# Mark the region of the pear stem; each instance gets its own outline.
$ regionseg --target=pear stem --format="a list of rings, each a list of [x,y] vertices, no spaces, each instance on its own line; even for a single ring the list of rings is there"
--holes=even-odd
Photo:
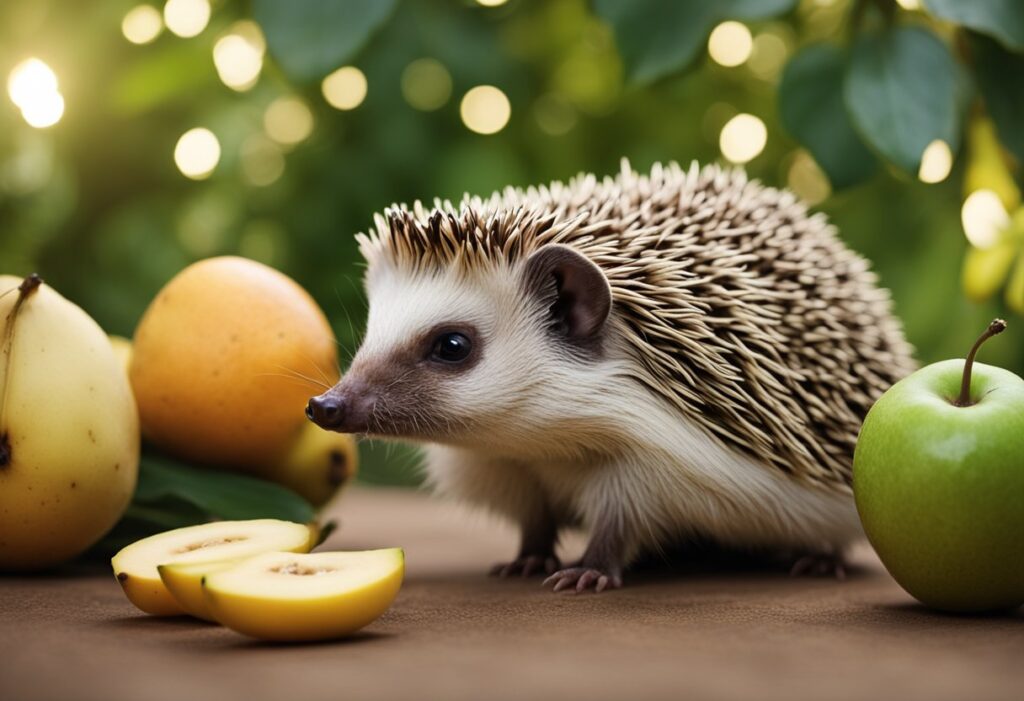
[[[2,377],[4,382],[0,386],[0,469],[4,468],[12,462],[10,436],[3,429],[3,421],[7,401],[7,389],[13,351],[12,339],[14,332],[14,327],[17,316],[26,299],[42,285],[43,281],[39,274],[33,273],[23,279],[18,288],[18,297],[7,317],[0,338],[0,352],[5,355],[3,372]]]
[[[975,357],[982,344],[990,338],[1003,332],[1007,325],[1005,321],[997,318],[992,321],[987,328],[974,343],[966,359],[964,366],[960,393],[953,405],[960,407],[966,407],[974,404],[970,397],[971,374]]]

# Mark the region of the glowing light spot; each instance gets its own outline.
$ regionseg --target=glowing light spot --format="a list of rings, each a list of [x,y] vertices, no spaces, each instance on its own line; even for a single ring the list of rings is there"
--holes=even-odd
[[[244,178],[249,184],[259,187],[267,186],[277,181],[283,173],[285,168],[285,158],[280,146],[261,134],[255,134],[244,141],[241,148],[240,161]]]
[[[22,107],[21,112],[24,119],[31,126],[37,128],[44,128],[49,127],[57,123],[63,115],[65,105],[63,97],[59,92],[41,94],[38,98]]]
[[[56,124],[63,115],[65,106],[64,100],[58,89],[57,76],[46,63],[37,58],[29,58],[17,65],[10,73],[7,84],[9,97],[15,105],[19,107],[23,117],[28,124],[36,128],[45,128]]]
[[[8,80],[8,93],[13,103],[22,108],[43,94],[58,92],[57,76],[46,63],[37,58],[30,58],[18,64],[12,71]]]
[[[900,7],[906,10],[910,11],[919,10],[921,6],[920,0],[896,0]]]
[[[773,80],[777,78],[789,55],[789,48],[785,40],[776,33],[767,31],[759,34],[754,38],[751,55],[747,65],[750,71],[759,78],[766,80]]]
[[[550,93],[540,97],[533,106],[533,113],[538,125],[542,131],[553,136],[563,135],[572,129],[577,121],[577,114],[572,105],[563,97],[556,93]]]
[[[287,232],[281,224],[269,219],[257,219],[249,222],[244,226],[239,239],[238,252],[245,257],[253,259],[271,265],[280,265],[287,254]]]
[[[209,0],[167,0],[163,10],[164,21],[169,30],[176,35],[183,38],[188,38],[196,36],[204,30],[209,22],[211,11]]]
[[[831,193],[831,187],[827,177],[810,154],[805,151],[801,150],[796,152],[787,172],[787,185],[792,190],[809,206],[814,206],[825,200]]]
[[[460,104],[460,114],[465,125],[472,131],[482,134],[493,134],[503,129],[510,119],[511,111],[511,105],[506,95],[498,88],[488,85],[482,85],[473,88],[466,93]]]
[[[237,91],[245,91],[250,89],[257,83],[262,67],[266,44],[261,30],[253,21],[244,20],[236,23],[217,41],[213,49],[214,62],[220,79],[229,87]]]
[[[922,155],[918,176],[921,181],[927,183],[937,183],[943,181],[949,174],[951,170],[953,159],[949,145],[942,140],[937,140],[931,142],[925,149]]]
[[[401,90],[404,98],[412,107],[424,111],[432,111],[440,108],[449,100],[452,90],[452,82],[450,74],[443,64],[436,60],[429,58],[422,58],[411,62],[404,70],[401,77]]]
[[[364,73],[359,69],[353,66],[345,66],[329,74],[322,82],[322,92],[326,101],[333,107],[340,110],[350,110],[359,106],[365,99],[368,88],[367,80]]]
[[[983,249],[989,248],[997,243],[1003,230],[1010,224],[1010,218],[998,195],[994,191],[986,189],[973,191],[965,200],[961,212],[961,218],[966,237],[973,246]]]
[[[767,132],[765,124],[756,116],[744,113],[740,113],[728,121],[722,129],[719,139],[720,149],[725,158],[735,164],[745,164],[760,154],[766,146],[767,138]]]
[[[163,21],[160,11],[150,5],[140,5],[133,8],[126,13],[122,21],[122,33],[128,41],[134,44],[147,44],[156,39],[163,29]]]
[[[311,134],[314,124],[313,115],[304,102],[294,97],[280,97],[269,105],[264,115],[264,128],[268,136],[279,143],[290,146],[305,140]]]
[[[220,160],[221,150],[219,142],[214,134],[208,129],[199,127],[191,129],[183,134],[179,139],[174,150],[174,160],[181,173],[190,179],[199,180],[207,178],[213,171]]]
[[[475,0],[480,5],[486,7],[497,7],[505,4],[508,0]]]
[[[716,26],[709,36],[708,47],[709,54],[714,61],[726,67],[732,67],[741,65],[750,57],[753,45],[752,37],[749,30],[744,24],[733,21],[726,21]]]

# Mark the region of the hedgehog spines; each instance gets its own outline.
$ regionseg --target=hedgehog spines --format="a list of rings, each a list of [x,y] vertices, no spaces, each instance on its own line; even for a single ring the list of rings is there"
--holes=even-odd
[[[619,174],[601,179],[588,175],[524,190],[510,188],[486,198],[467,196],[459,205],[438,201],[429,211],[420,203],[389,208],[369,234],[359,236],[360,247],[371,266],[381,259],[410,270],[456,266],[474,269],[489,265],[514,265],[545,244],[562,243],[573,247],[601,267],[612,289],[614,321],[636,360],[636,379],[720,441],[800,479],[848,490],[854,445],[861,420],[873,401],[891,384],[913,368],[911,352],[892,313],[888,293],[878,287],[866,261],[845,247],[822,213],[810,215],[793,193],[763,186],[740,171],[693,164],[685,170],[675,163],[653,166],[649,174],[637,174],[624,160]]]

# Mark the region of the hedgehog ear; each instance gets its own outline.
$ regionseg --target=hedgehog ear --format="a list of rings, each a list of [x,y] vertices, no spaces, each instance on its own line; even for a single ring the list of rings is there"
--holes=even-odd
[[[538,249],[526,261],[523,280],[526,290],[542,300],[547,306],[551,324],[559,333],[571,339],[580,341],[592,338],[601,330],[610,312],[611,304],[611,290],[605,275],[598,266],[573,248],[559,244],[549,244]]]

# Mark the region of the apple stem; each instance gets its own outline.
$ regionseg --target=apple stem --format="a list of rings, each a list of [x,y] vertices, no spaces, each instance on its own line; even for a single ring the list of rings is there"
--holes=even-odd
[[[4,433],[0,435],[0,469],[6,468],[11,463],[11,448],[8,434]]]
[[[972,369],[975,357],[982,344],[990,338],[1003,332],[1007,325],[1005,321],[997,318],[992,321],[987,328],[974,343],[966,359],[963,372],[960,394],[954,403],[955,406],[966,407],[974,404],[970,397],[970,390]]]

